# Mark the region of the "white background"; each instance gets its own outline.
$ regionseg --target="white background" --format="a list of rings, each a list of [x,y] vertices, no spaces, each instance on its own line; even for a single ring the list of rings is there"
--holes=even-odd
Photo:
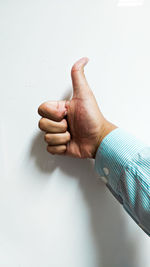
[[[96,97],[104,116],[118,126],[123,128],[150,145],[149,101],[150,97],[150,4],[148,0],[136,6],[135,1],[125,1],[105,0],[66,0],[62,1],[54,0],[36,0],[20,1],[0,0],[0,7],[0,139],[0,267],[126,267],[150,267],[150,242],[148,236],[139,228],[105,187],[94,170],[94,162],[90,160],[81,160],[65,157],[49,155],[46,149],[46,144],[38,127],[40,117],[37,113],[38,106],[43,102],[49,100],[59,100],[69,98],[72,93],[72,86],[70,73],[72,65],[81,57],[87,56],[90,60],[85,68],[86,77]]]

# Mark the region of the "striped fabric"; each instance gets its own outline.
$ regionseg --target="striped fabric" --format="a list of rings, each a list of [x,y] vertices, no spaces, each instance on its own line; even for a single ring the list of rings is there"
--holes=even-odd
[[[121,128],[116,128],[106,135],[102,141],[97,151],[95,159],[95,169],[97,173],[101,176],[104,181],[105,177],[106,184],[109,189],[118,201],[122,204],[124,208],[128,213],[141,228],[150,236],[150,148],[131,134],[127,132]]]

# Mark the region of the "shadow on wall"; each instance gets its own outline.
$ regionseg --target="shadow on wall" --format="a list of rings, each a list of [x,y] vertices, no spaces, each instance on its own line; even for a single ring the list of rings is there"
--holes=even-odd
[[[32,144],[31,153],[30,157],[34,158],[37,167],[40,171],[46,173],[52,173],[55,168],[60,168],[63,173],[72,176],[76,177],[79,181],[80,187],[83,193],[85,199],[89,208],[91,215],[91,225],[94,238],[96,244],[97,250],[98,255],[101,255],[100,263],[97,267],[101,266],[106,267],[110,266],[113,267],[134,267],[135,265],[137,255],[136,246],[135,240],[129,241],[125,231],[125,226],[124,222],[122,218],[121,210],[122,208],[120,204],[115,202],[108,199],[108,194],[106,194],[106,187],[101,182],[97,183],[96,180],[96,175],[93,164],[93,160],[89,160],[72,158],[49,154],[46,150],[46,144],[43,139],[44,133],[40,132],[35,138]]]

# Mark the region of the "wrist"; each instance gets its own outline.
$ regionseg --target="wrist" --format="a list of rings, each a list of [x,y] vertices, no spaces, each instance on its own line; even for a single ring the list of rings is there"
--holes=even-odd
[[[98,149],[98,148],[100,145],[105,136],[106,136],[112,131],[117,128],[119,127],[117,126],[105,119],[100,132],[98,135],[96,146],[95,152],[93,156],[94,160]]]

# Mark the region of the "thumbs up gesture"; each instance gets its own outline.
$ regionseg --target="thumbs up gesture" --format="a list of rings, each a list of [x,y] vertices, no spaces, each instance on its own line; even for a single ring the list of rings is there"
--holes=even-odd
[[[39,128],[45,132],[45,140],[48,144],[47,151],[52,154],[56,154],[67,155],[80,158],[95,158],[96,152],[103,138],[110,132],[118,127],[106,120],[99,108],[95,98],[89,86],[84,73],[84,66],[88,63],[89,59],[85,57],[83,57],[74,64],[71,70],[71,74],[73,89],[73,96],[71,100],[57,101],[48,101],[41,104],[38,109],[38,112],[42,117],[39,122]]]

